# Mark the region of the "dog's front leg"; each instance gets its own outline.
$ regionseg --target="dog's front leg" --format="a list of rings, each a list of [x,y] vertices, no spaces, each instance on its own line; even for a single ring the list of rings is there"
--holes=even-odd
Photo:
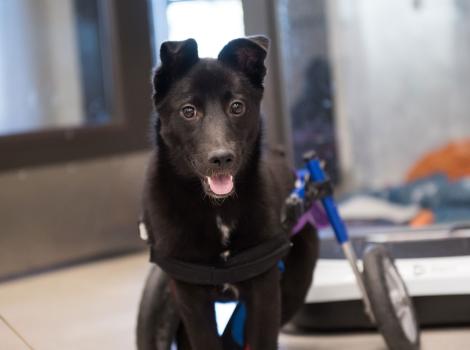
[[[177,281],[173,281],[175,294],[175,300],[191,345],[191,350],[222,350],[222,345],[217,333],[217,327],[215,317],[215,313],[209,287],[189,284]]]
[[[281,318],[280,275],[280,271],[276,265],[266,273],[248,281],[244,282],[240,285],[240,295],[242,299],[246,304],[247,310],[247,318],[245,326],[245,345],[251,350],[273,350],[277,349],[278,335],[280,327]]]

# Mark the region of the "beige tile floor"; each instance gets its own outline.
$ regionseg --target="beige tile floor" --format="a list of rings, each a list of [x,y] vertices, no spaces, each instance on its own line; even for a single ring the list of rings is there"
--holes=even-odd
[[[35,350],[124,350],[135,349],[134,340],[134,332],[137,306],[144,280],[149,268],[146,254],[137,254],[119,258],[70,268],[0,284],[0,314],[16,327],[33,346]],[[346,335],[331,335],[297,336],[281,335],[280,341],[282,350],[386,350],[380,336],[373,334],[348,334]],[[461,329],[424,331],[422,339],[423,350],[463,350],[470,349],[470,329]],[[0,350],[22,350],[27,349],[0,321]]]

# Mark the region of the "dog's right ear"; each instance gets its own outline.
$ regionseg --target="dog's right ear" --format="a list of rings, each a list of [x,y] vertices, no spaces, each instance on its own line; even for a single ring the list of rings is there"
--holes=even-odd
[[[153,96],[155,104],[161,101],[168,91],[172,83],[183,75],[199,60],[197,42],[193,39],[189,39],[182,41],[169,41],[165,42],[161,45],[160,52],[161,65],[156,71],[153,78],[154,92]]]

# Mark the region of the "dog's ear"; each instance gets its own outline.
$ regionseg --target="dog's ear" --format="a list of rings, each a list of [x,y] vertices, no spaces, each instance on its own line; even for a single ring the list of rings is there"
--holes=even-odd
[[[266,68],[264,63],[269,47],[269,38],[262,36],[251,36],[253,37],[241,38],[230,41],[221,51],[217,59],[235,69],[244,73],[256,87],[263,87],[263,80],[266,73]]]
[[[161,45],[160,52],[161,65],[156,71],[153,78],[154,92],[154,100],[156,104],[163,98],[168,91],[172,82],[173,82],[183,75],[199,60],[197,42],[193,39],[188,39],[183,41],[169,41],[165,42]]]

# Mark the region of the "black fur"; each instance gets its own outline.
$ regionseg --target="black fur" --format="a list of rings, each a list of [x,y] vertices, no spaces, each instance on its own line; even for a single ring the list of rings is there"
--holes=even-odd
[[[262,133],[260,106],[263,90],[262,82],[266,72],[264,61],[267,52],[268,40],[262,37],[236,39],[227,44],[216,59],[199,59],[197,52],[197,44],[192,38],[182,42],[166,42],[161,47],[161,66],[154,75],[154,99],[158,117],[155,128],[157,147],[150,160],[144,194],[144,218],[150,230],[152,242],[160,254],[191,262],[214,264],[220,261],[222,252],[229,250],[232,254],[258,244],[280,231],[279,219],[282,202],[293,186],[293,177],[281,153],[275,152],[261,156]],[[290,318],[302,303],[310,283],[317,254],[317,240],[315,231],[306,228],[294,240],[294,247],[286,260],[286,271],[282,277],[275,266],[265,274],[236,286],[248,309],[246,338],[251,350],[269,350],[277,348],[277,337],[280,326]],[[207,287],[172,281],[175,300],[183,320],[184,329],[180,330],[180,348],[214,350],[223,349],[216,332],[212,300],[221,291],[221,286]],[[234,192],[222,198],[215,196],[208,188],[204,178],[220,171],[230,173],[234,179]],[[220,149],[227,150],[234,158],[223,168],[208,161],[210,153]],[[228,244],[224,245],[217,222],[217,216],[232,229]],[[231,115],[229,107],[233,100],[243,101],[246,110],[242,116]],[[181,107],[188,103],[197,109],[197,117],[188,121],[182,116]]]

